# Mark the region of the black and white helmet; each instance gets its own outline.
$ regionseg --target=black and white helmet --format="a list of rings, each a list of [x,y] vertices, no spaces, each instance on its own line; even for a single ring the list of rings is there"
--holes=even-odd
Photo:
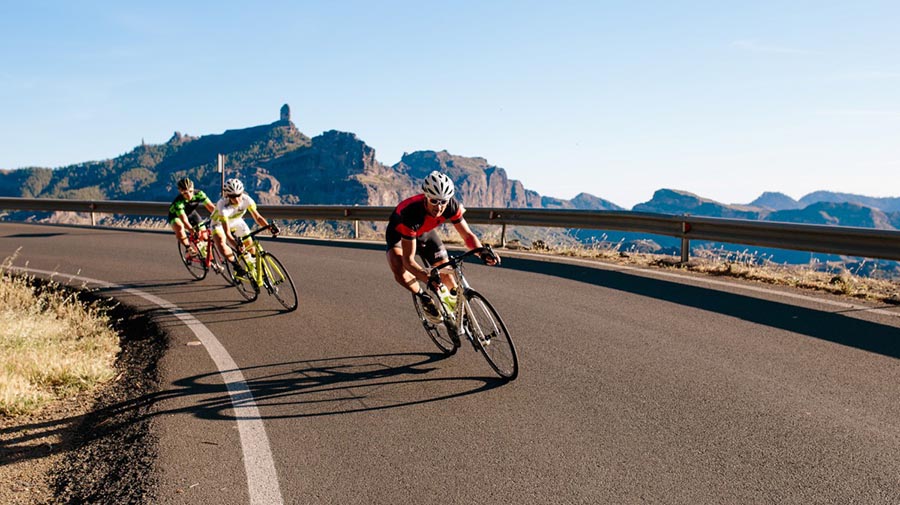
[[[448,200],[453,197],[455,190],[452,180],[446,175],[437,171],[433,171],[423,180],[422,189],[426,196],[430,198],[442,200]]]
[[[223,188],[226,195],[232,194],[237,195],[244,193],[244,185],[239,179],[233,178],[226,181]]]

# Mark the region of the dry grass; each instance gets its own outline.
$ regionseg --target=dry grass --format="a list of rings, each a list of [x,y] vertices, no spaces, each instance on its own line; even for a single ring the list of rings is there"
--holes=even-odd
[[[694,256],[686,263],[681,263],[679,257],[630,251],[621,251],[617,244],[606,244],[591,246],[567,245],[551,245],[538,241],[528,248],[522,247],[515,241],[507,245],[514,249],[524,249],[541,254],[556,255],[595,259],[604,262],[678,270],[742,279],[766,284],[788,286],[890,304],[900,304],[900,284],[896,280],[875,278],[858,275],[839,267],[826,267],[823,271],[820,265],[792,265],[775,263],[748,252],[738,253],[709,250],[693,251]]]
[[[37,282],[31,277],[13,275],[8,271],[15,256],[4,260],[0,268],[0,415],[11,416],[36,412],[50,401],[71,396],[79,392],[90,390],[114,377],[114,363],[119,350],[119,337],[110,327],[109,321],[103,310],[94,304],[86,304],[77,298],[77,293],[54,283],[46,284]]]

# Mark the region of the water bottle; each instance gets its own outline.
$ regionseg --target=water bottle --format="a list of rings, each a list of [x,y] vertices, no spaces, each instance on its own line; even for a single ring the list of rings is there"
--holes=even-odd
[[[455,312],[457,297],[450,293],[450,292],[446,286],[442,284],[438,290],[438,294],[441,301],[444,305],[449,313],[452,314]]]
[[[205,242],[200,242],[198,245],[199,254],[201,258],[205,258],[207,255],[207,243]]]
[[[248,266],[252,269],[255,264],[254,258],[250,251],[252,246],[252,240],[249,238],[243,238],[242,242],[244,250],[243,256]]]

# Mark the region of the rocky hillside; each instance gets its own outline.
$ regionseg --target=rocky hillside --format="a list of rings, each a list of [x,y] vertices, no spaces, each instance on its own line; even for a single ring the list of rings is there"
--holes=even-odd
[[[279,121],[271,124],[239,130],[231,130],[219,135],[209,135],[197,138],[176,132],[169,141],[161,145],[142,145],[123,155],[109,160],[82,163],[53,170],[44,168],[26,168],[0,174],[0,195],[7,196],[85,199],[112,199],[158,201],[170,201],[176,194],[175,183],[180,177],[188,176],[196,180],[201,188],[208,188],[212,194],[220,183],[220,175],[215,172],[215,160],[218,153],[226,154],[230,173],[253,174],[260,160],[277,158],[310,145],[310,139],[298,131],[290,121]]]
[[[611,210],[613,211],[626,210],[621,207],[607,200],[585,193],[581,193],[570,200],[566,200],[550,197],[541,197],[541,207],[546,208],[572,209],[585,210]]]
[[[226,155],[226,177],[241,177],[252,196],[264,204],[314,204],[391,206],[417,192],[423,178],[434,169],[447,173],[456,183],[460,199],[469,207],[541,207],[599,209],[620,209],[612,203],[584,193],[571,201],[545,198],[509,177],[504,169],[490,164],[484,158],[455,156],[445,151],[422,151],[406,154],[395,166],[386,166],[376,159],[375,150],[351,133],[331,130],[311,139],[300,132],[290,118],[289,108],[284,106],[278,122],[194,138],[177,132],[163,145],[142,145],[119,157],[109,160],[83,163],[58,169],[28,168],[0,173],[0,196],[169,201],[176,195],[175,183],[180,177],[189,176],[211,195],[217,195],[221,177],[215,170],[214,162],[218,153]]]
[[[788,210],[802,208],[801,204],[792,198],[782,193],[774,192],[764,192],[761,196],[749,204],[751,206],[778,211],[779,210]]]
[[[632,210],[638,212],[646,212],[679,215],[685,214],[699,216],[744,219],[760,219],[769,213],[766,209],[749,206],[723,204],[709,199],[703,198],[688,192],[669,189],[661,189],[656,191],[650,201],[636,205]]]
[[[668,189],[661,189],[656,192],[650,201],[636,205],[632,210],[637,211],[670,214],[759,220],[798,223],[890,229],[900,228],[900,212],[885,212],[876,208],[853,202],[841,201],[840,194],[820,192],[819,196],[829,201],[816,201],[811,204],[803,205],[803,201],[811,201],[815,199],[806,197],[798,202],[785,195],[778,193],[766,193],[749,205],[726,204],[703,198],[688,192]],[[869,199],[882,200],[882,204],[889,207],[890,199]],[[864,199],[868,197],[858,197],[857,200]]]
[[[801,209],[785,210],[773,212],[764,218],[769,221],[812,224],[835,225],[883,229],[895,229],[888,215],[877,209],[858,204],[850,203],[817,202]]]
[[[851,194],[825,191],[818,191],[809,194],[801,198],[799,202],[802,208],[803,207],[820,202],[843,203],[852,203],[877,209],[887,213],[894,212],[900,212],[900,197],[888,197],[882,198]]]

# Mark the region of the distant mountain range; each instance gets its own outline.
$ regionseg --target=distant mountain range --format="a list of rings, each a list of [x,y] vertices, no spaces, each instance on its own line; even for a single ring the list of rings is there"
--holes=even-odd
[[[215,170],[216,154],[225,154],[227,177],[241,177],[253,197],[263,204],[314,204],[391,206],[417,192],[422,180],[432,169],[447,173],[456,183],[460,199],[469,207],[498,207],[605,210],[625,210],[610,201],[584,192],[569,200],[540,195],[483,158],[457,156],[444,151],[420,151],[404,154],[399,163],[389,167],[375,160],[375,150],[351,133],[331,130],[311,138],[300,132],[292,121],[288,105],[284,105],[278,122],[196,137],[176,133],[164,145],[139,145],[129,152],[109,160],[84,162],[56,169],[33,167],[0,171],[0,196],[124,200],[169,201],[176,195],[175,182],[186,175],[211,194],[217,195],[221,177]],[[651,200],[634,206],[633,211],[673,214],[863,227],[883,229],[900,229],[900,198],[878,198],[820,190],[795,200],[781,193],[767,192],[747,205],[724,204],[676,189],[659,189]],[[597,232],[575,234],[580,238],[597,240]]]
[[[650,201],[637,205],[631,210],[679,215],[686,214],[700,216],[815,224],[848,226],[885,229],[900,229],[900,202],[900,198],[877,198],[821,191],[809,194],[797,202],[784,194],[767,192],[748,205],[722,204],[684,191],[661,189],[656,192]]]

